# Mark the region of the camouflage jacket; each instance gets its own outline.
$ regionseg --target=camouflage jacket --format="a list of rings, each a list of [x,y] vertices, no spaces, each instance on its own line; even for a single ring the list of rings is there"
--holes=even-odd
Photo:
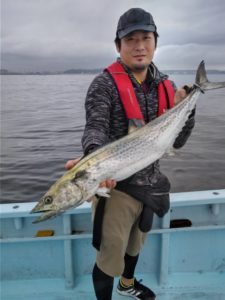
[[[85,155],[98,148],[108,143],[116,140],[128,134],[128,121],[126,117],[125,112],[119,97],[117,89],[111,76],[108,72],[104,71],[94,79],[89,88],[87,93],[85,105],[86,113],[86,123],[82,139],[83,150]],[[149,66],[147,78],[145,81],[145,86],[149,87],[147,89],[138,83],[129,69],[124,65],[123,65],[129,76],[132,82],[140,107],[146,123],[151,121],[157,117],[158,105],[158,98],[157,89],[159,82],[168,78],[168,76],[160,72],[152,62]],[[159,161],[138,172],[129,179],[129,183],[137,185],[151,185],[161,177],[161,174],[159,170]],[[190,135],[191,131],[194,126],[194,115],[193,113],[174,143],[174,148],[179,148],[183,146]],[[173,82],[172,83],[176,91],[176,88]],[[120,59],[117,60],[121,63]]]

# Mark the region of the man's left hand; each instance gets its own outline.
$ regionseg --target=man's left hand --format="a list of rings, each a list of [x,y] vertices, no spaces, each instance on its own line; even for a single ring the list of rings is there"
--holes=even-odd
[[[174,105],[176,105],[184,99],[185,99],[188,94],[187,89],[186,89],[182,87],[183,88],[178,88],[176,91],[174,101]],[[191,87],[193,86],[189,85],[188,86],[191,91]]]

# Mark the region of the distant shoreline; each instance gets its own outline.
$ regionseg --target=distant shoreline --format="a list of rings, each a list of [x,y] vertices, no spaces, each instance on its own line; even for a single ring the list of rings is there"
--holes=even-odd
[[[53,72],[49,71],[41,72],[20,72],[12,71],[5,69],[0,69],[0,75],[64,75],[83,74],[97,74],[103,71],[103,67],[102,69],[98,68],[100,69],[72,69],[60,72]],[[196,74],[196,70],[163,70],[161,71],[167,74],[178,74],[189,75]],[[207,70],[207,74],[216,74],[220,75],[221,74],[225,74],[225,70]]]

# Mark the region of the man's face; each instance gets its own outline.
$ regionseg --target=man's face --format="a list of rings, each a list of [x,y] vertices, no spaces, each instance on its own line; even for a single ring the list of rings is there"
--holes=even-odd
[[[135,31],[121,39],[121,43],[120,50],[117,46],[117,50],[120,54],[121,59],[132,71],[136,72],[140,72],[146,69],[151,62],[153,58],[155,49],[155,40],[153,32]]]

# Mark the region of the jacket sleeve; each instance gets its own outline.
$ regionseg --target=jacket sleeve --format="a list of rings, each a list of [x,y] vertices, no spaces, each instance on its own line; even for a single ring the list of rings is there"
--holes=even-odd
[[[186,121],[185,125],[182,129],[175,141],[173,147],[176,149],[178,149],[182,147],[187,141],[191,134],[193,127],[194,129],[195,121],[195,113],[196,109],[194,108],[191,112],[189,116],[187,121]]]
[[[194,129],[195,121],[195,116],[196,108],[194,108],[191,112],[184,126],[179,134],[176,139],[173,146],[176,149],[178,149],[184,146],[191,134],[193,127]],[[174,88],[175,93],[177,89],[175,83],[172,81],[171,81]],[[186,91],[188,92],[187,89]]]
[[[83,135],[81,140],[83,149],[84,155],[86,155],[109,142],[109,130],[110,122],[111,100],[110,90],[109,86],[108,79],[105,74],[101,74],[95,78],[91,84],[88,90],[85,102],[86,119],[86,123]]]

